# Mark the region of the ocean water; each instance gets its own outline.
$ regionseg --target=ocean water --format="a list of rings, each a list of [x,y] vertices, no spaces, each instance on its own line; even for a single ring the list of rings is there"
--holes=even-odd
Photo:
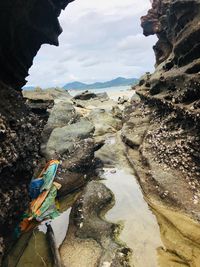
[[[129,89],[131,89],[131,86],[118,86],[116,87],[101,88],[99,89],[89,89],[88,91],[96,93],[100,93],[107,92],[108,94],[111,93],[116,93],[126,91]],[[76,96],[75,95],[83,92],[86,90],[68,90],[68,91],[72,96]]]

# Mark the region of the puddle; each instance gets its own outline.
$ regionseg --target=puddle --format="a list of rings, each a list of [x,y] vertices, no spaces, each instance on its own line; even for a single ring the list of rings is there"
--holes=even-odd
[[[53,267],[52,262],[52,256],[49,245],[47,241],[45,233],[46,233],[46,229],[45,222],[44,222],[39,225],[37,229],[24,234],[19,238],[15,245],[14,245],[5,259],[3,267],[23,267],[25,266],[30,267],[41,266]],[[50,221],[52,227],[54,231],[56,241],[58,248],[62,243],[67,233],[69,222],[69,216],[71,211],[71,207],[76,200],[80,192],[76,192],[60,200],[60,216]]]
[[[56,241],[57,247],[61,247],[60,246],[63,242],[65,238],[68,229],[69,223],[69,217],[71,210],[71,208],[69,208],[69,209],[61,214],[60,215],[60,216],[50,222],[51,225],[53,229]],[[47,229],[45,223],[47,222],[44,222],[40,224],[38,228],[39,230],[40,231],[46,234]]]
[[[119,238],[126,243],[133,251],[133,257],[131,261],[132,266],[139,267],[145,267],[143,266],[154,267],[159,266],[157,260],[157,251],[158,247],[162,247],[163,245],[160,237],[160,233],[156,218],[143,198],[143,196],[139,184],[138,184],[134,175],[124,170],[107,168],[109,169],[104,169],[103,178],[107,179],[104,182],[107,187],[111,189],[115,196],[116,202],[115,206],[106,214],[106,219],[113,222],[117,222],[122,221],[124,225],[124,228]]]
[[[171,266],[176,267],[186,266],[191,267],[196,267],[200,266],[200,230],[199,223],[194,221],[185,215],[175,211],[170,208],[155,202],[149,203],[153,209],[150,209],[144,198],[140,187],[130,168],[126,165],[124,160],[123,169],[117,168],[104,168],[104,172],[100,176],[105,179],[104,184],[114,193],[116,202],[114,207],[105,214],[106,219],[112,222],[123,223],[124,227],[119,238],[124,242],[133,250],[133,255],[131,259],[131,266],[138,267],[167,267]],[[10,252],[5,267],[26,267],[45,266],[52,267],[52,256],[45,236],[46,228],[44,223],[39,226],[39,231],[34,231],[33,234],[29,233],[22,235],[15,246]],[[70,209],[81,192],[81,191],[73,194],[65,198],[60,201],[60,207],[61,215],[57,218],[51,221],[58,247],[62,244],[68,229]],[[115,140],[112,136],[107,142],[115,145]]]

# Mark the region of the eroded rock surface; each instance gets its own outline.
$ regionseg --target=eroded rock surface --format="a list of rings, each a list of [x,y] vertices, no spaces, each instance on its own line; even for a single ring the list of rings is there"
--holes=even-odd
[[[21,0],[16,1],[14,0],[1,0],[0,21],[1,34],[0,47],[0,145],[0,180],[1,184],[0,199],[0,207],[1,211],[0,222],[0,253],[3,252],[4,243],[5,239],[11,232],[22,211],[25,210],[28,200],[27,187],[32,176],[34,168],[37,164],[37,160],[39,157],[40,137],[43,124],[43,119],[41,122],[41,117],[31,112],[30,108],[26,105],[21,93],[22,86],[26,83],[25,79],[28,75],[28,71],[32,64],[34,57],[43,43],[58,45],[58,37],[62,31],[58,19],[62,9],[66,7],[71,0],[56,0],[48,1],[44,0],[38,1],[29,0],[25,1]],[[43,109],[47,108],[43,106]]]
[[[55,104],[51,110],[49,115],[48,120],[44,128],[42,135],[42,150],[44,149],[52,132],[55,128],[60,128],[77,121],[76,120],[80,117],[79,116],[76,112],[72,104],[68,101],[63,99],[63,100],[56,103]]]
[[[45,155],[47,159],[55,158],[56,156],[63,155],[71,153],[78,144],[78,140],[85,139],[92,136],[92,135],[94,131],[94,126],[86,119],[79,119],[81,120],[76,123],[72,124],[60,128],[60,127],[55,128],[51,134],[46,146]]]
[[[71,98],[70,94],[65,90],[60,88],[50,88],[43,90],[39,87],[37,87],[32,91],[23,91],[23,96],[25,100],[26,98],[26,103],[30,108],[32,112],[38,115],[42,118],[47,120],[49,116],[49,110],[51,110],[55,103],[55,101],[61,101],[63,98],[66,103],[66,99]]]
[[[124,246],[116,243],[115,238],[119,230],[117,225],[108,222],[103,219],[104,214],[113,202],[113,196],[110,190],[106,188],[106,186],[101,183],[96,181],[92,181],[87,186],[73,208],[70,219],[70,224],[68,232],[60,251],[63,260],[65,264],[74,267],[80,266],[80,261],[82,266],[111,266],[115,267],[122,266],[129,266],[128,261],[130,250]]]
[[[97,96],[96,94],[88,91],[83,91],[85,92],[75,95],[74,98],[76,100],[88,100],[94,98],[98,97]]]
[[[121,129],[122,125],[122,123],[120,119],[115,116],[117,114],[114,114],[110,111],[103,109],[99,108],[96,108],[89,113],[88,117],[91,122],[95,125],[95,131],[94,136],[99,137],[103,136],[110,133],[115,133]],[[119,115],[118,112],[117,115]]]
[[[16,0],[3,0],[1,4],[2,9],[1,24],[0,22],[2,35],[0,46],[1,47],[0,64],[0,80],[16,89],[20,89],[25,83],[25,79],[28,75],[28,71],[32,64],[33,59],[43,43],[58,46],[58,37],[61,33],[62,29],[59,23],[58,18],[61,12],[72,0],[35,1],[29,0],[25,2],[22,0],[14,1]]]
[[[28,202],[28,185],[32,175],[34,167],[35,167],[39,158],[39,147],[40,143],[39,140],[43,126],[43,121],[40,121],[38,117],[31,112],[26,105],[20,93],[4,84],[0,83],[0,99],[2,100],[0,106],[0,181],[1,185],[0,194],[0,207],[1,211],[0,220],[0,235],[7,236],[13,229],[13,227],[16,223],[20,215],[25,209]]]
[[[126,117],[127,121],[124,126],[122,132],[122,137],[127,146],[127,156],[132,164],[147,195],[152,196],[166,202],[174,207],[178,207],[191,216],[199,220],[200,202],[200,187],[199,180],[200,170],[199,166],[200,158],[200,141],[199,137],[200,131],[200,111],[199,107],[200,95],[200,84],[199,69],[200,55],[199,51],[200,39],[200,26],[199,22],[200,10],[200,1],[169,1],[154,0],[152,4],[152,8],[146,16],[142,17],[142,25],[145,35],[157,34],[158,41],[154,48],[156,56],[156,71],[152,74],[147,73],[140,81],[139,85],[135,87],[137,93],[141,99],[141,104],[137,106],[136,110]]]

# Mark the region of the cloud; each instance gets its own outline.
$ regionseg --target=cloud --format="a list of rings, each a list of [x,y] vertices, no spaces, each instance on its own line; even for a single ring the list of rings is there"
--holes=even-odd
[[[147,71],[153,71],[154,57],[152,47],[156,40],[155,37],[146,38],[142,34],[142,30],[140,26],[140,17],[145,14],[150,5],[149,0],[140,0],[138,5],[138,0],[125,0],[121,1],[117,0],[77,0],[68,6],[65,12],[63,12],[60,18],[61,24],[64,31],[59,39],[60,47],[55,47],[44,45],[34,60],[34,64],[30,71],[30,75],[28,78],[28,85],[40,85],[44,87],[55,85],[61,86],[70,81],[75,80],[79,80],[85,82],[101,81],[111,79],[118,76],[133,77],[138,77]]]
[[[127,51],[130,50],[137,52],[143,51],[144,52],[147,47],[151,49],[152,42],[152,38],[148,38],[143,35],[140,33],[135,35],[130,35],[120,41],[118,45],[118,48],[121,50]],[[153,40],[154,42],[154,37]]]

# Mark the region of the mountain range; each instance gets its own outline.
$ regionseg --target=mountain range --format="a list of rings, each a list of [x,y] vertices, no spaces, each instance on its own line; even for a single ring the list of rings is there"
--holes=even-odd
[[[135,84],[139,81],[138,80],[137,78],[133,78],[127,79],[122,77],[118,77],[118,78],[109,81],[103,82],[98,82],[90,84],[83,83],[78,81],[65,84],[63,87],[63,88],[67,90],[74,89],[79,90],[94,89],[98,89],[112,87],[123,86],[127,86]]]

